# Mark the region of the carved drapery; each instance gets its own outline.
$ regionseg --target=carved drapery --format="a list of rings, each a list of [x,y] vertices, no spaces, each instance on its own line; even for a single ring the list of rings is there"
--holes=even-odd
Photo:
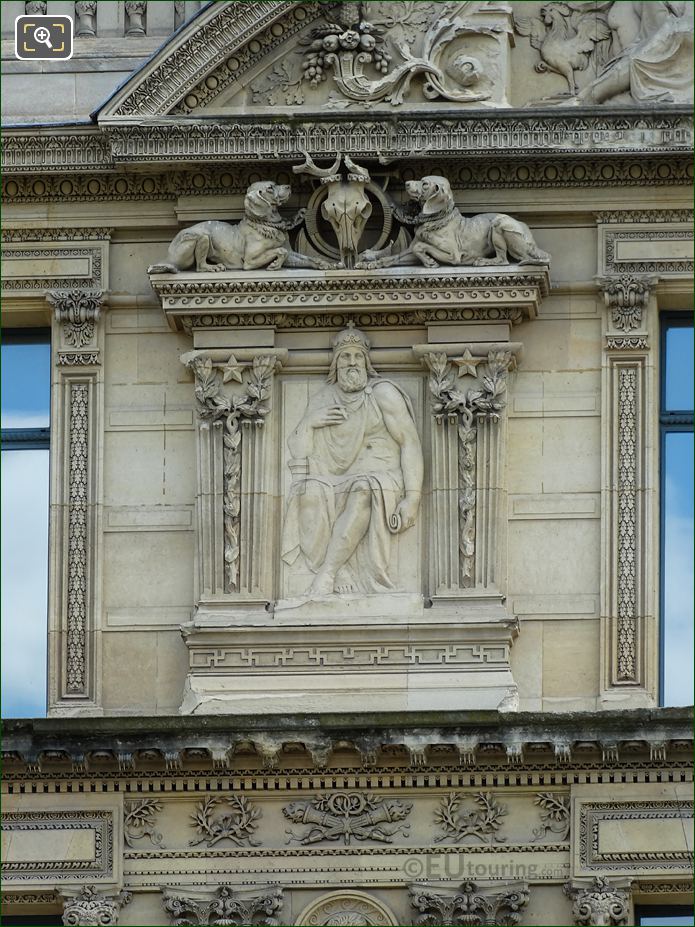
[[[497,542],[501,446],[499,423],[506,401],[507,372],[513,362],[510,350],[491,350],[484,356],[472,354],[473,345],[465,347],[462,356],[449,358],[446,353],[429,352],[423,356],[430,373],[429,380],[433,417],[432,441],[433,493],[433,567],[432,588],[435,595],[456,595],[464,589],[477,588],[495,592],[497,580]],[[465,392],[457,386],[457,376],[481,377],[480,383]]]
[[[53,665],[59,668],[48,695],[53,709],[97,702],[95,623],[99,610],[100,588],[101,498],[101,459],[98,440],[103,414],[103,374],[100,362],[102,333],[98,325],[104,302],[103,294],[98,291],[74,289],[46,294],[54,313],[54,357],[51,446],[51,562],[49,596],[49,614]]]
[[[529,903],[530,895],[528,886],[524,883],[496,883],[484,886],[465,882],[458,891],[454,892],[425,885],[413,885],[409,888],[412,906],[419,912],[416,923],[433,927],[456,927],[460,925],[516,925],[520,923],[523,910]]]
[[[599,279],[608,315],[604,357],[603,380],[604,397],[602,534],[604,547],[602,556],[601,609],[604,625],[602,656],[604,698],[620,697],[618,689],[641,690],[648,699],[655,682],[651,665],[654,659],[655,577],[647,561],[654,524],[653,447],[652,424],[648,415],[654,397],[654,369],[650,354],[647,309],[657,278],[652,275],[621,275]]]
[[[276,355],[256,353],[243,362],[230,353],[224,364],[214,362],[210,355],[195,352],[181,358],[194,371],[198,418],[198,535],[199,591],[202,598],[218,597],[231,594],[260,597],[270,592],[260,552],[254,558],[254,540],[268,536],[270,512],[266,485],[268,468],[262,425],[269,412],[273,376],[279,365]],[[230,380],[240,385],[233,394],[223,388]]]
[[[130,902],[132,897],[131,893],[123,891],[115,894],[107,894],[99,891],[93,886],[86,886],[77,894],[73,894],[66,891],[61,892],[64,904],[63,913],[63,924],[72,927],[91,927],[91,925],[103,925],[107,927],[118,924],[119,916],[122,907]]]
[[[627,924],[630,911],[629,893],[625,883],[613,883],[604,878],[595,878],[591,884],[567,884],[564,888],[565,893],[572,901],[572,916],[574,925],[605,925],[605,927],[619,927]]]

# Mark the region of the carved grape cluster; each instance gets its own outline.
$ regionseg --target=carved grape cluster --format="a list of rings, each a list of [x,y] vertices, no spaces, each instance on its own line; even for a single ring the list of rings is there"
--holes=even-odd
[[[302,62],[303,79],[315,86],[327,79],[326,68],[330,67],[331,59],[326,60],[327,56],[345,52],[365,55],[367,60],[372,62],[377,70],[384,75],[388,72],[391,60],[391,56],[384,46],[384,30],[365,21],[353,24],[330,22],[326,25],[314,29]]]

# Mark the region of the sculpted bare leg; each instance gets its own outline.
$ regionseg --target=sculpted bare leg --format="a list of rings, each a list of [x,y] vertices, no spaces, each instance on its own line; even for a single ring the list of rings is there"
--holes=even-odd
[[[309,596],[331,595],[335,590],[336,574],[352,555],[368,528],[371,515],[371,490],[367,482],[357,482],[351,490],[345,508],[335,523],[324,560],[308,592]]]

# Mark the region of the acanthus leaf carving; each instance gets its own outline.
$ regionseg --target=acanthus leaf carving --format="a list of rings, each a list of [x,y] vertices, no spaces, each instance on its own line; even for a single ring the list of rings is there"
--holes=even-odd
[[[56,321],[62,324],[65,340],[68,345],[77,349],[83,348],[93,340],[95,332],[95,325],[99,320],[104,301],[104,294],[100,291],[73,289],[66,291],[52,291],[47,293],[47,298],[53,309]]]
[[[99,891],[93,886],[87,885],[77,894],[73,895],[65,891],[61,892],[64,900],[63,915],[63,924],[72,927],[109,927],[118,923],[119,914],[122,907],[130,902],[132,897],[131,893],[124,891],[113,894],[107,894]]]
[[[423,357],[430,371],[429,387],[433,400],[432,409],[436,422],[441,424],[447,419],[458,423],[459,503],[459,544],[461,577],[464,585],[471,585],[475,565],[476,455],[478,422],[484,419],[496,424],[506,404],[506,375],[511,363],[511,353],[504,351],[490,351],[487,356],[487,373],[481,377],[481,387],[463,392],[457,387],[454,368],[458,367],[458,376],[475,373],[483,358],[473,358],[468,349],[461,358],[449,359],[445,353],[429,353]]]
[[[201,427],[223,426],[223,490],[225,582],[228,591],[235,591],[238,584],[240,543],[239,538],[242,425],[247,424],[261,426],[270,409],[271,382],[278,362],[274,356],[254,356],[248,379],[244,384],[240,366],[232,353],[220,374],[209,356],[184,356],[183,361],[192,368],[195,378],[195,390]],[[243,384],[241,396],[223,392],[222,385],[232,379]]]
[[[269,886],[261,891],[250,893],[234,889],[227,885],[223,885],[218,888],[213,896],[203,897],[180,893],[169,889],[163,889],[163,904],[172,925],[216,925],[228,927],[241,927],[241,925],[257,925],[261,927],[275,927],[281,923],[276,916],[283,906],[283,889],[279,886]]]
[[[629,895],[624,883],[616,885],[606,878],[596,877],[591,884],[584,885],[568,884],[564,886],[565,894],[572,899],[572,913],[574,925],[601,925],[601,927],[619,927],[628,923],[629,909]]]
[[[612,323],[614,327],[623,332],[629,332],[642,326],[643,320],[643,312],[647,306],[651,294],[658,280],[657,275],[642,275],[623,274],[615,277],[598,277],[597,281],[602,290],[606,307],[610,310]]]
[[[495,883],[485,886],[474,883],[464,883],[459,890],[454,892],[423,885],[410,885],[409,890],[412,905],[420,914],[416,923],[430,927],[457,927],[483,925],[507,925],[511,927],[520,923],[522,914],[530,899],[529,887],[524,883]]]
[[[479,808],[471,810],[461,806],[464,800],[462,793],[452,792],[442,798],[439,806],[435,812],[435,821],[441,829],[441,834],[435,838],[435,842],[442,842],[446,840],[460,841],[469,836],[475,837],[484,843],[504,843],[507,838],[497,833],[503,823],[502,819],[508,812],[506,806],[499,803],[491,792],[478,792],[473,797]]]
[[[373,840],[384,843],[391,843],[396,834],[408,834],[409,825],[405,821],[412,809],[412,803],[396,799],[386,799],[372,794],[340,791],[316,796],[310,799],[291,802],[282,808],[284,815],[294,823],[307,825],[302,832],[298,833],[291,829],[287,830],[288,842],[295,842],[305,845],[324,841],[342,841],[346,846],[351,844],[353,839],[358,841]]]

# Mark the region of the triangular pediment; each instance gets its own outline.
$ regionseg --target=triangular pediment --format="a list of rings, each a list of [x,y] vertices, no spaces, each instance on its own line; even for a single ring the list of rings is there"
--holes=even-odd
[[[315,3],[297,3],[290,0],[255,0],[255,2],[213,2],[167,40],[148,62],[130,77],[106,102],[96,114],[99,124],[122,123],[188,114],[194,109],[206,108],[223,92],[247,80],[249,70],[257,68],[260,60],[322,14],[320,5]]]
[[[254,2],[212,2],[164,44],[100,109],[96,117],[102,126],[163,120],[179,122],[273,114],[308,114],[399,109],[431,110],[433,100],[437,107],[460,112],[462,106],[504,105],[504,88],[499,79],[511,32],[509,7],[470,0],[455,2],[388,2],[302,3],[289,0],[258,0]]]

